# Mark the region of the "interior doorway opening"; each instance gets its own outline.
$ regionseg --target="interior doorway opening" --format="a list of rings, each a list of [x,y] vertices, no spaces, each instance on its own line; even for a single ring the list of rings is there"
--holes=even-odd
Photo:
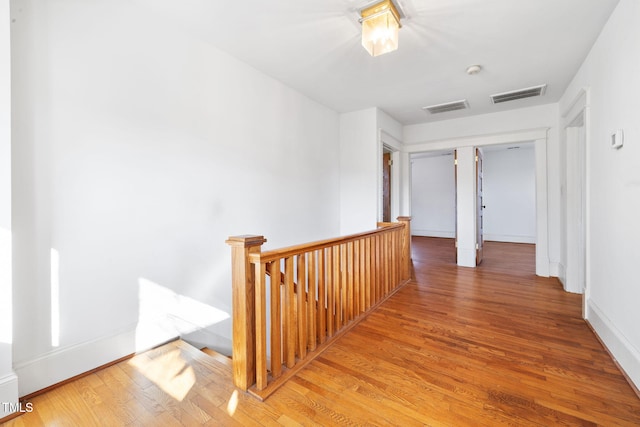
[[[410,177],[411,199],[412,233],[415,236],[445,238],[454,240],[456,236],[456,178],[454,149],[416,153],[410,155],[411,173]],[[451,258],[452,263],[456,263],[456,255]]]
[[[391,178],[392,164],[393,166],[392,153],[388,148],[384,147],[383,149],[382,164],[382,178],[383,182],[382,187],[382,222],[392,222],[391,211],[391,193],[392,189],[391,184],[392,176]]]
[[[537,163],[541,161],[535,141],[525,141],[481,146],[473,151],[478,157],[474,172],[475,240],[476,244],[475,265],[482,263],[482,249],[484,241],[491,241],[507,243],[525,243],[537,246],[538,186],[537,177],[538,171]],[[455,159],[455,149],[411,153],[411,209],[413,234],[418,236],[456,238],[458,230],[457,199],[458,186]]]
[[[562,223],[563,230],[561,242],[565,272],[559,276],[567,292],[586,294],[587,290],[586,270],[587,266],[586,259],[587,255],[586,240],[586,138],[585,113],[584,109],[579,111],[565,128],[565,143],[562,148],[562,154],[566,168],[566,174],[561,195]]]

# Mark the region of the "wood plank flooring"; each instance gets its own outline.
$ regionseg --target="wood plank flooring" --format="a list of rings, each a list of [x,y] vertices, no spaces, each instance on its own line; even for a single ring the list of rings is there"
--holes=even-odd
[[[455,266],[453,240],[413,237],[414,279],[263,403],[233,388],[229,366],[179,340],[72,382],[32,399],[34,411],[8,422],[6,426],[167,426],[190,425],[287,426],[301,425],[485,426],[504,425],[539,426],[640,425],[640,400],[581,317],[581,296],[564,293],[557,280],[535,277],[533,245],[486,242],[483,265],[475,269]]]

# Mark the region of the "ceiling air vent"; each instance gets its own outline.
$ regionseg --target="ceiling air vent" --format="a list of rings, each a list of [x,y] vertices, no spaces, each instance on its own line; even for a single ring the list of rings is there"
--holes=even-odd
[[[492,101],[494,104],[516,100],[530,97],[541,96],[545,94],[547,84],[537,86],[513,91],[496,94],[490,96]]]
[[[464,109],[468,109],[469,105],[466,99],[462,100],[429,106],[423,107],[421,108],[431,114],[435,114]]]

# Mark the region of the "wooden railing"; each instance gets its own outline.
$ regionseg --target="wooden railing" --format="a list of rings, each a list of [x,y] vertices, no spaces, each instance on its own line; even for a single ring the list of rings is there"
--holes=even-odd
[[[411,250],[410,217],[398,217],[398,223],[379,223],[376,230],[348,236],[263,252],[260,247],[267,241],[263,236],[235,236],[226,240],[232,249],[233,317],[233,378],[236,386],[264,399],[296,372],[318,355],[332,342],[351,328],[376,306],[411,278]]]

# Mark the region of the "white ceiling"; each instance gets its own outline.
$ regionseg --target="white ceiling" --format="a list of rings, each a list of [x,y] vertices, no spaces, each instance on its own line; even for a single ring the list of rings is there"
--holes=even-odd
[[[557,102],[578,68],[619,0],[399,0],[407,19],[403,20],[398,51],[373,58],[361,46],[357,11],[371,0],[183,0],[137,0],[148,8],[166,17],[199,37],[315,100],[339,112],[346,112],[377,106],[405,125]],[[493,105],[488,96],[492,94],[544,84],[548,85],[545,96]],[[471,109],[430,116],[420,107],[467,98]],[[477,75],[466,75],[465,70],[471,64],[480,64],[484,69]]]

